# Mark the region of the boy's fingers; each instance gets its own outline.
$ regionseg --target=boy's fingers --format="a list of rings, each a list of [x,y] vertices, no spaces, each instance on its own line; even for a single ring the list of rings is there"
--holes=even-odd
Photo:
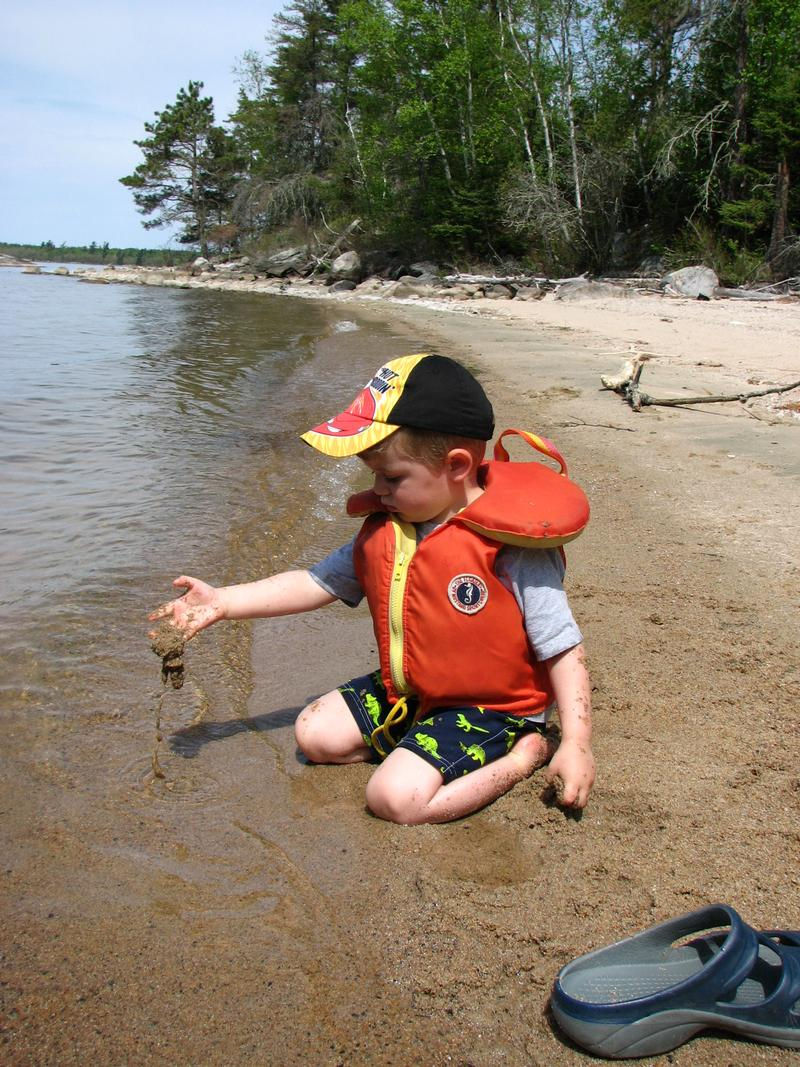
[[[195,580],[188,576],[182,575],[175,579],[172,583],[174,587],[183,587],[189,589],[192,585]]]
[[[167,617],[173,614],[173,608],[174,602],[171,601],[161,606],[148,616],[149,621],[156,621],[165,617]]]
[[[578,791],[575,787],[569,786],[565,786],[563,793],[563,804],[568,807],[578,807]]]
[[[570,798],[569,791],[565,795],[565,803],[574,808],[579,809],[583,809],[588,802],[590,789],[583,784],[575,787],[572,791],[575,794]]]

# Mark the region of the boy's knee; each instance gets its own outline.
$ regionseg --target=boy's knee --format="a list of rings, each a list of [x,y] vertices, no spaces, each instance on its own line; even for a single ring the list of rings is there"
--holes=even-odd
[[[302,753],[309,759],[313,761],[321,756],[321,743],[324,737],[320,722],[320,700],[316,700],[302,710],[296,719],[294,729],[296,742]]]
[[[392,783],[386,782],[377,772],[368,782],[366,790],[366,803],[372,813],[382,819],[403,825],[411,825],[426,822],[425,811],[427,804],[416,792],[409,792],[395,788]]]
[[[302,754],[310,761],[316,763],[337,763],[352,762],[365,758],[367,751],[356,722],[339,692],[334,691],[316,699],[302,710],[295,721],[295,740]]]

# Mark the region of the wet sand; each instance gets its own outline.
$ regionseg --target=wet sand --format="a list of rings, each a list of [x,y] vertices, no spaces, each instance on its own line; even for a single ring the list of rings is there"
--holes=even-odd
[[[502,424],[534,429],[556,440],[593,504],[591,527],[568,550],[568,590],[585,637],[593,679],[598,779],[589,807],[577,818],[546,802],[541,772],[476,816],[445,826],[406,828],[381,823],[363,810],[369,767],[309,767],[297,758],[290,724],[306,700],[372,665],[376,655],[367,614],[337,606],[307,617],[258,624],[253,631],[254,680],[249,718],[176,729],[171,742],[205,787],[146,805],[134,794],[125,810],[91,812],[81,800],[81,780],[64,781],[54,758],[49,773],[5,784],[3,1059],[10,1064],[173,1063],[553,1065],[592,1062],[561,1038],[545,1009],[554,975],[571,958],[656,922],[718,900],[733,905],[752,925],[800,928],[797,585],[800,554],[800,429],[750,418],[739,405],[632,412],[616,395],[599,391],[599,374],[616,370],[629,342],[612,314],[607,328],[466,315],[372,305],[358,314],[382,318],[479,368]],[[727,366],[705,366],[691,315],[674,325],[687,357],[655,344],[644,385],[655,392],[711,390],[761,374],[746,332]],[[794,1064],[793,1053],[707,1035],[650,1062],[699,1065]],[[187,677],[211,668],[188,647]],[[229,821],[205,820],[203,806],[213,801]]]

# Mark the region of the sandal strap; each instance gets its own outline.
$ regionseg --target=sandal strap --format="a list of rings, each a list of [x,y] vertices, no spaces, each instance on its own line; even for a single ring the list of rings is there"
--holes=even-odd
[[[771,954],[778,957],[778,964],[774,963],[762,953],[760,958],[761,970],[780,966],[780,975],[773,990],[766,993],[762,1001],[738,1005],[721,1003],[715,1005],[716,1011],[733,1019],[739,1019],[759,1025],[789,1028],[793,1026],[800,1032],[800,1013],[795,1009],[800,997],[800,956],[790,947],[783,946],[761,932],[757,936],[760,944]]]
[[[753,969],[759,954],[759,941],[755,931],[745,923],[734,909],[726,905],[716,904],[660,924],[612,946],[600,949],[566,966],[557,979],[559,1002],[566,1012],[578,1018],[589,1017],[594,1021],[622,1024],[633,1022],[645,1015],[672,1010],[712,1010],[718,999],[733,994]],[[719,949],[697,973],[661,991],[616,1003],[588,1003],[571,997],[560,983],[561,977],[575,965],[596,961],[611,950],[624,952],[628,963],[648,963],[660,957],[667,961],[670,948],[675,942],[715,927],[727,927],[727,933],[720,933]]]
[[[800,948],[800,931],[772,929],[760,931],[767,937],[777,941],[783,946],[793,948]]]

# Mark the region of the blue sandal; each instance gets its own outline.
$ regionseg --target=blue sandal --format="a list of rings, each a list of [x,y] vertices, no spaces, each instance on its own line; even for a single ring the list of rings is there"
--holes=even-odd
[[[551,1009],[558,1026],[577,1044],[596,1055],[612,1058],[632,1058],[661,1054],[677,1047],[705,1028],[724,1030],[750,1040],[800,1050],[800,932],[775,930],[759,933],[748,926],[730,906],[714,905],[666,922],[572,961],[558,973],[551,999]]]

